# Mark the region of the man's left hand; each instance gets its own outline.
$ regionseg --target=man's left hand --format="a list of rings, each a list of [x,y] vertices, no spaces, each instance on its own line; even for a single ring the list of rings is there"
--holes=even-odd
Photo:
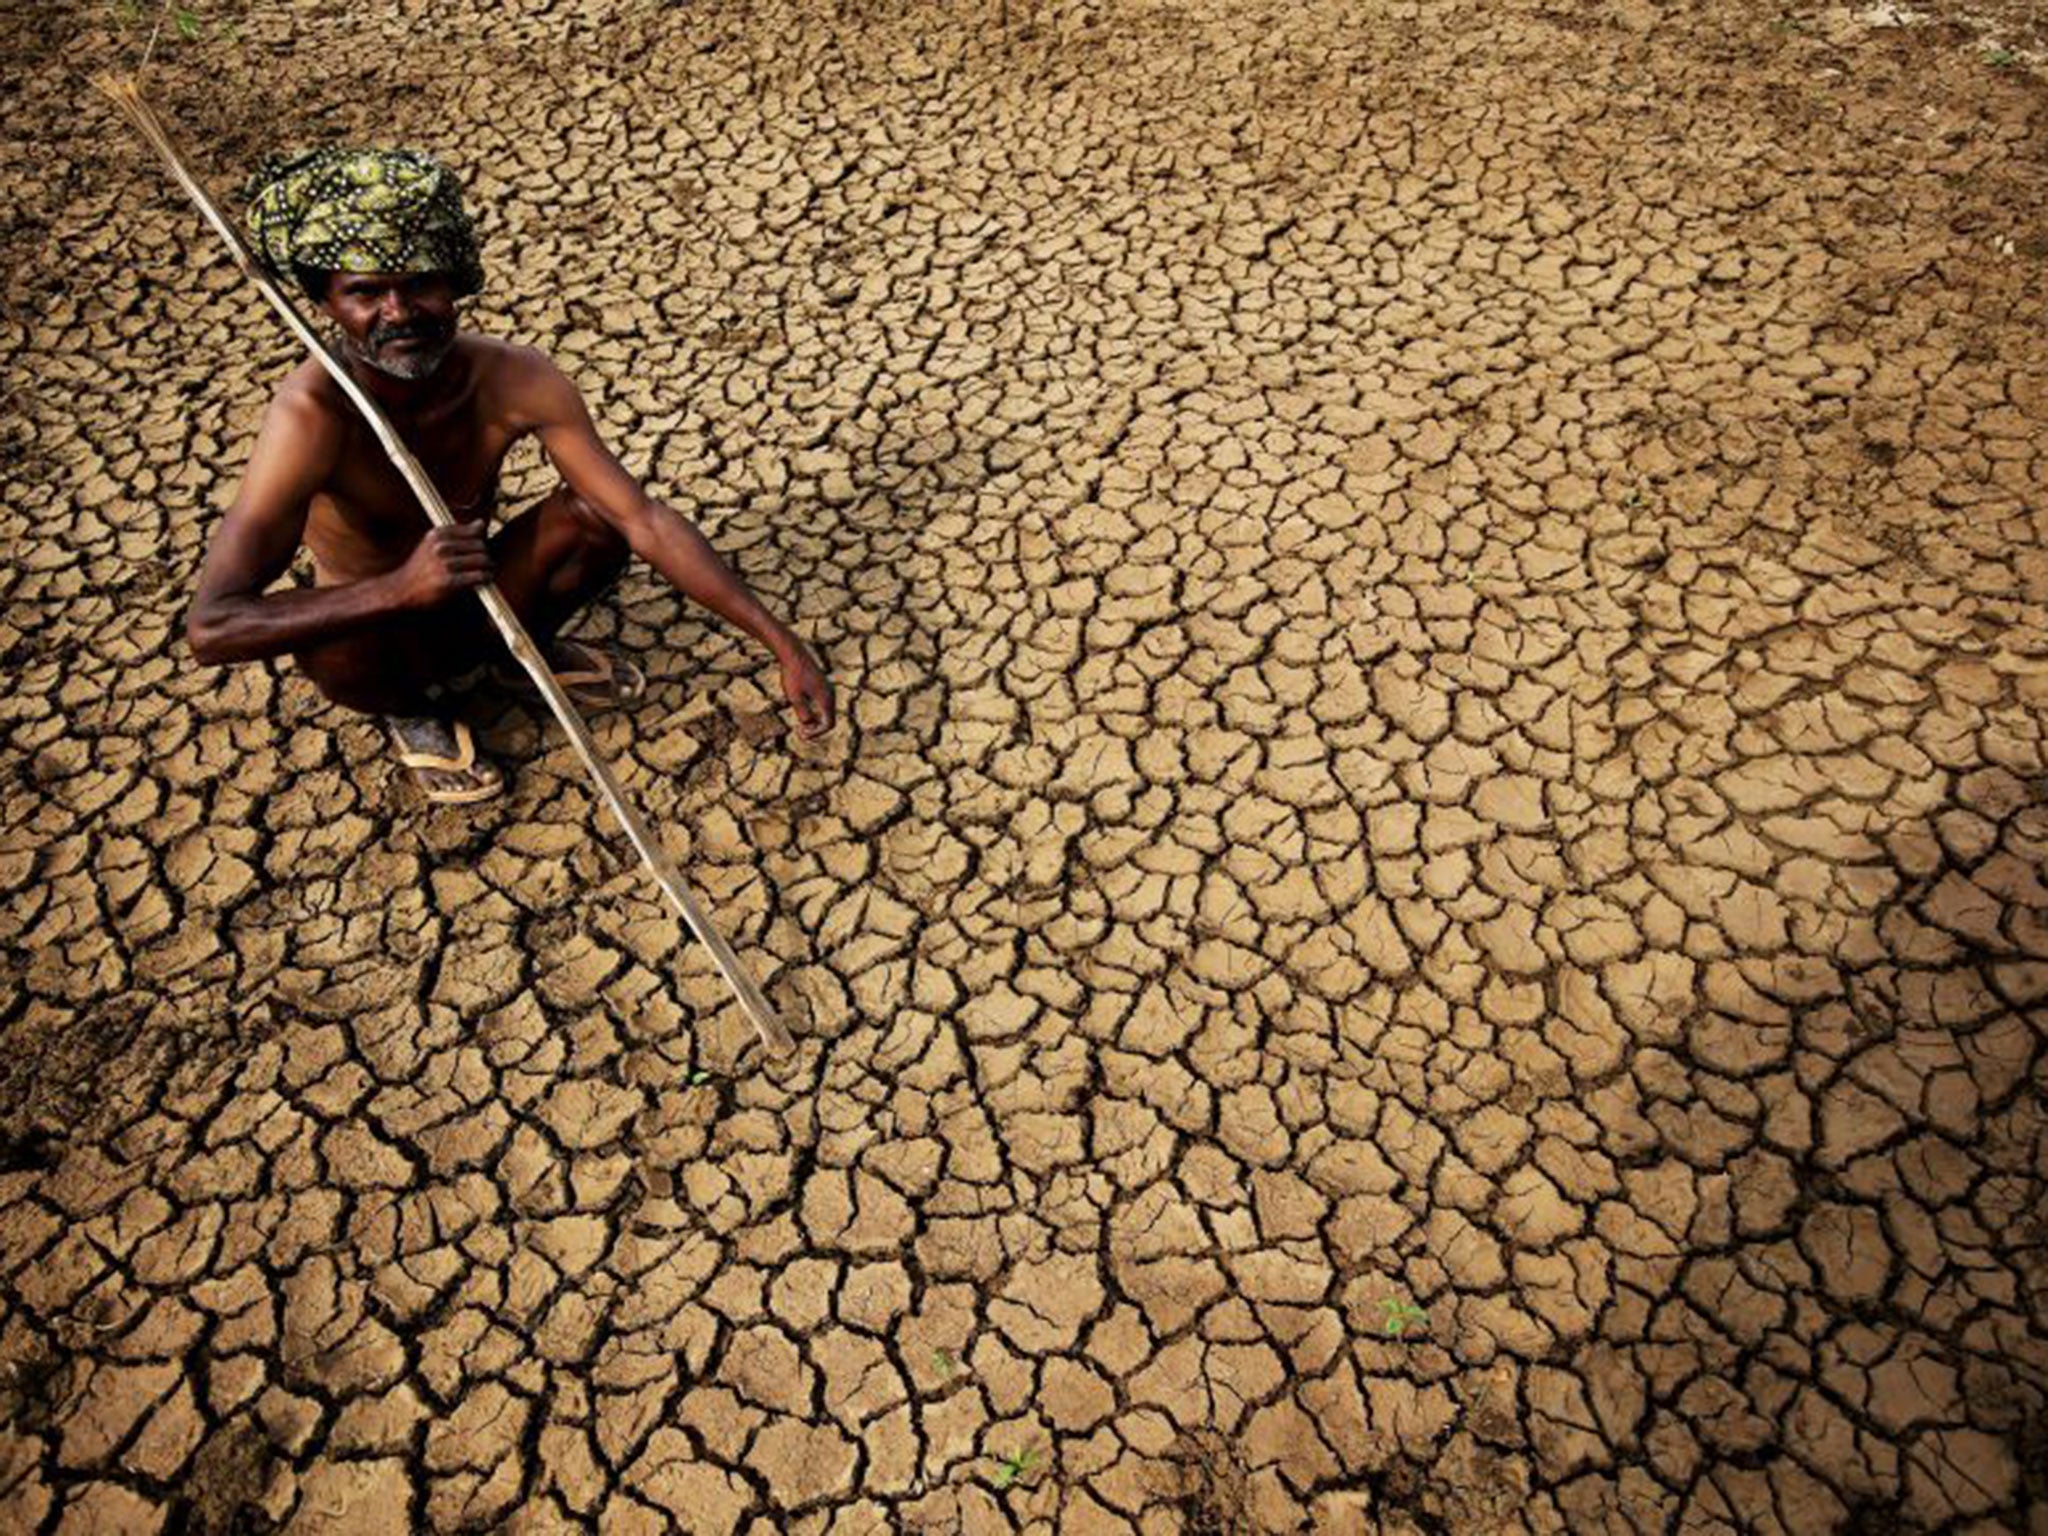
[[[806,647],[800,642],[793,642],[781,657],[781,676],[783,689],[797,719],[799,737],[806,739],[816,738],[829,730],[834,722],[834,696],[830,684]]]

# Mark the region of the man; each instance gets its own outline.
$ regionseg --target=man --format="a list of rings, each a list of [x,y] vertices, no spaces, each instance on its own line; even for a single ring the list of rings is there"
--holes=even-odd
[[[760,641],[774,656],[802,735],[817,736],[833,723],[833,692],[804,643],[757,600],[686,518],[650,498],[600,441],[575,386],[539,351],[457,331],[456,301],[482,286],[478,247],[453,177],[429,156],[412,152],[328,149],[266,164],[248,184],[257,253],[281,280],[298,281],[336,323],[348,371],[380,405],[460,522],[435,530],[355,408],[319,364],[309,359],[282,384],[267,413],[238,494],[212,539],[186,629],[199,660],[218,664],[290,654],[328,699],[384,718],[399,759],[433,803],[470,803],[500,792],[505,776],[477,754],[468,727],[442,713],[438,688],[499,651],[493,628],[471,589],[494,580],[574,697],[589,707],[631,702],[646,680],[628,661],[554,638],[564,622],[615,579],[630,552],[639,554],[687,595]],[[512,443],[534,434],[565,483],[529,511],[490,533],[500,467]],[[315,556],[315,587],[268,593],[303,541]]]

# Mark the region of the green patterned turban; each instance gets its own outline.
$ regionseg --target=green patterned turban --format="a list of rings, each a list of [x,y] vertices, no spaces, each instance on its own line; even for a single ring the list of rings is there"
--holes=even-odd
[[[460,187],[454,175],[431,156],[420,152],[335,147],[269,158],[243,188],[258,256],[279,279],[292,278],[300,268],[323,272],[448,273],[460,297],[478,291],[483,281],[474,225],[462,209]]]

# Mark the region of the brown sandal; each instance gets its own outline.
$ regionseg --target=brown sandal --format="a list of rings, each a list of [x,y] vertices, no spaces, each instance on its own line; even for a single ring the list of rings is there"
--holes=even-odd
[[[647,681],[644,671],[630,659],[617,658],[593,645],[572,640],[557,640],[548,659],[558,681],[576,704],[591,711],[633,706],[647,694]],[[534,692],[531,680],[523,670],[509,666],[502,676],[509,682]]]

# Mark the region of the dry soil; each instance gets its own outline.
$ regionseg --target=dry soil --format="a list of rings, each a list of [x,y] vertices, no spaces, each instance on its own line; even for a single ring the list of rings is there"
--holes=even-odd
[[[422,811],[367,727],[280,666],[197,667],[178,629],[198,558],[292,347],[82,76],[141,45],[111,9],[12,6],[5,33],[0,626],[0,1530],[900,1532],[2048,1532],[2048,369],[2043,342],[2048,124],[2024,2],[1996,14],[1671,0],[744,6],[413,1],[204,9],[205,38],[159,42],[154,89],[223,193],[265,148],[353,136],[428,146],[466,174],[491,274],[470,323],[547,347],[581,383],[611,443],[818,643],[849,721],[820,746],[787,737],[765,658],[640,573],[585,626],[643,660],[653,700],[599,734],[742,951],[803,1028],[799,1055],[773,1069],[598,814],[569,750],[515,699],[469,704],[516,785],[479,812]]]

